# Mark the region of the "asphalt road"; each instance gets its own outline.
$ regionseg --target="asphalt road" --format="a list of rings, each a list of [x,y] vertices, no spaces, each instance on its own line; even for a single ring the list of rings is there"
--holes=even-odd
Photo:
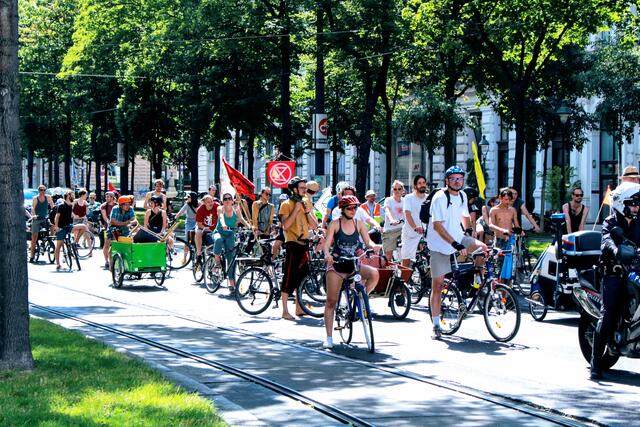
[[[430,339],[430,324],[424,302],[414,307],[405,321],[394,321],[385,299],[373,299],[376,354],[367,353],[362,332],[355,328],[353,346],[336,345],[333,353],[472,389],[511,398],[565,414],[607,425],[640,425],[637,408],[640,397],[640,360],[622,358],[602,382],[589,381],[588,365],[580,353],[577,336],[578,314],[550,312],[543,323],[536,322],[524,311],[518,335],[510,343],[496,343],[489,334],[481,315],[475,314],[465,319],[457,335],[436,342]],[[135,330],[136,321],[143,325],[154,315],[154,336],[163,338],[163,322],[167,321],[167,331],[175,320],[153,310],[160,309],[189,318],[195,318],[218,327],[217,333],[246,333],[240,341],[251,340],[254,349],[260,337],[276,340],[269,349],[275,364],[286,359],[291,349],[276,341],[282,341],[321,351],[324,328],[320,319],[306,318],[290,321],[280,319],[280,308],[270,308],[260,316],[249,316],[242,312],[224,287],[212,296],[194,282],[190,270],[181,270],[166,280],[164,289],[153,286],[153,281],[126,282],[123,289],[112,289],[110,273],[102,268],[102,255],[99,251],[92,259],[82,262],[83,271],[58,272],[49,264],[29,265],[30,302],[101,319],[126,314],[126,324]],[[416,401],[426,404],[439,401],[440,392],[416,396],[404,389],[392,393],[393,387],[382,393],[373,381],[369,386],[377,404],[416,411]],[[521,424],[518,419],[503,418],[495,408],[476,420],[466,419],[471,424]],[[454,419],[440,420],[435,406],[434,413],[414,419],[405,417],[402,424],[413,425],[452,423]],[[211,334],[205,329],[181,329],[183,340],[196,342]],[[447,416],[469,416],[469,406],[451,403]],[[246,394],[228,389],[227,398],[245,408]],[[336,385],[334,392],[340,394],[342,401],[361,398]],[[334,375],[335,371],[318,366],[315,374],[319,377]],[[380,424],[396,424],[391,417],[377,419]],[[239,359],[250,358],[250,353],[240,352],[232,356]],[[285,413],[291,415],[304,408],[288,407]],[[216,390],[225,396],[225,386]],[[290,375],[294,377],[297,369],[293,367]],[[229,351],[230,342],[222,346]],[[338,333],[333,340],[340,342]],[[322,387],[332,387],[324,382]],[[133,304],[136,310],[125,304]]]

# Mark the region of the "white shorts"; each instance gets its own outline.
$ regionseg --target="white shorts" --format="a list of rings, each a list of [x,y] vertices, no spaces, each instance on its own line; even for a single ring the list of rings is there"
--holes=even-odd
[[[401,259],[409,259],[413,260],[416,254],[418,246],[422,236],[414,233],[410,236],[407,233],[403,232],[401,236],[402,245],[401,249],[400,254]]]

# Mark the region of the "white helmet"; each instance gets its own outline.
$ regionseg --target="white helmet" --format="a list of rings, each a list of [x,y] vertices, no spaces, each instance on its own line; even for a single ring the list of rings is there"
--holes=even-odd
[[[346,186],[347,188],[350,184],[349,183],[345,181],[341,181],[336,184],[336,193],[341,193]]]
[[[628,218],[634,217],[628,208],[631,205],[640,205],[640,184],[627,182],[620,185],[611,193],[611,207],[620,214]]]

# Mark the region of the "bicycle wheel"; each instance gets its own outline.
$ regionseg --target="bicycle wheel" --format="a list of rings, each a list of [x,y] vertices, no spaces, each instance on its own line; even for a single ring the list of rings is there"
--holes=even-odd
[[[369,301],[364,287],[359,287],[357,294],[358,302],[359,318],[362,324],[364,331],[365,338],[369,352],[374,354],[375,350],[375,343],[373,331],[372,317],[371,312],[369,306]]]
[[[539,321],[543,321],[547,313],[547,307],[545,303],[544,299],[541,293],[535,290],[530,296],[526,298],[526,299],[529,304],[529,311],[534,320]]]
[[[77,249],[77,245],[73,243],[70,243],[71,254],[72,258],[72,263],[74,259],[75,261],[79,272],[81,269],[78,253]]]
[[[422,283],[428,279],[422,276],[419,270],[414,268],[411,276],[409,280],[406,284],[409,289],[411,297],[411,304],[418,304],[426,293],[425,289],[427,289],[426,283]]]
[[[166,272],[156,272],[158,273],[153,273],[153,277],[155,282],[157,286],[162,287],[165,280],[165,278]]]
[[[411,308],[411,297],[409,289],[406,284],[399,279],[395,277],[389,296],[389,305],[395,319],[402,320],[406,318]]]
[[[34,262],[38,262],[43,246],[43,245],[39,238],[36,242],[34,252],[33,258]]]
[[[460,291],[454,283],[447,279],[444,282],[441,293],[441,301],[440,328],[443,335],[452,335],[460,328],[463,318],[463,314],[466,310],[464,304]],[[432,316],[430,303],[429,308],[429,315]],[[431,291],[426,294],[430,297]]]
[[[242,310],[248,314],[255,315],[262,313],[270,306],[273,298],[273,284],[270,276],[265,270],[259,267],[250,267],[242,272],[236,281],[235,299]]]
[[[353,331],[352,327],[353,315],[352,311],[354,308],[353,300],[354,292],[341,289],[335,313],[335,320],[336,324],[335,329],[339,331],[343,342],[347,344],[351,342]]]
[[[519,330],[521,313],[517,298],[515,294],[508,286],[498,283],[493,283],[489,292],[485,300],[484,311],[484,315],[485,323],[489,332],[497,342],[507,342],[514,338]]]
[[[71,244],[68,240],[65,240],[61,248],[61,255],[63,258],[63,260],[69,270],[72,270],[73,264],[73,257],[72,253]]]
[[[170,250],[167,246],[167,267],[171,270],[178,270],[183,268],[190,263],[193,251],[190,249],[192,249],[186,241],[182,238],[178,237],[174,237],[174,243],[172,248]]]
[[[217,265],[216,263],[215,256],[209,256],[206,260],[203,267],[203,282],[207,291],[210,293],[215,293],[219,288],[221,284],[224,279],[224,269],[222,265]]]
[[[203,263],[198,263],[196,257],[192,257],[192,273],[195,281],[198,283],[202,281],[204,277],[203,272]]]
[[[116,253],[113,257],[112,264],[112,274],[113,286],[116,288],[121,288],[123,283],[124,275],[124,262],[120,254]]]
[[[296,292],[296,297],[299,305],[306,314],[318,318],[323,317],[326,300],[326,277],[324,272],[310,272],[302,281]]]
[[[54,264],[55,262],[55,241],[51,240],[52,239],[47,239],[46,244],[46,250],[48,259],[50,264]]]
[[[78,256],[79,259],[85,259],[89,258],[92,254],[93,249],[95,245],[95,239],[92,233],[88,231],[85,231],[79,240],[81,241],[75,243]]]

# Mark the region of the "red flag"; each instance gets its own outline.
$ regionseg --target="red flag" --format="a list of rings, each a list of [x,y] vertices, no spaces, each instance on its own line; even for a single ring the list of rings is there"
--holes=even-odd
[[[109,182],[108,185],[108,190],[112,192],[115,192],[116,190],[116,188],[112,185],[113,184]]]
[[[247,178],[240,172],[232,167],[223,157],[222,159],[223,163],[226,169],[231,185],[235,188],[237,192],[248,197],[252,200],[256,200],[255,193],[255,185]]]

